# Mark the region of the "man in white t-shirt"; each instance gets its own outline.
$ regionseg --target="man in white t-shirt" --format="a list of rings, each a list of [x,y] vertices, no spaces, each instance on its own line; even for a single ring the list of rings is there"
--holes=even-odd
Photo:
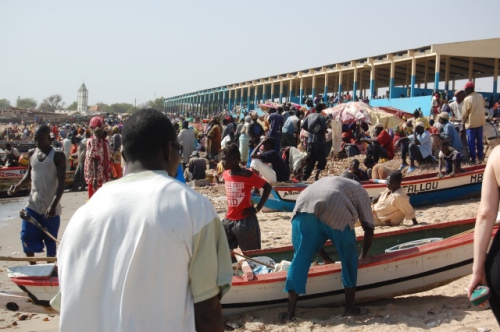
[[[232,278],[232,271],[228,245],[224,230],[215,210],[206,198],[174,179],[177,172],[181,150],[173,127],[167,117],[158,111],[149,109],[137,112],[128,119],[123,128],[123,155],[127,162],[126,175],[120,179],[106,184],[82,207],[74,215],[69,223],[62,240],[58,255],[61,308],[60,331],[224,331],[220,297],[229,290]]]

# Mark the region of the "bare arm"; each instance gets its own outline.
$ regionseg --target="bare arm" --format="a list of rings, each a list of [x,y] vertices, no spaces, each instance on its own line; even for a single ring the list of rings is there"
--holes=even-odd
[[[272,189],[271,185],[268,183],[266,183],[263,187],[263,193],[259,202],[256,208],[258,210],[256,211],[260,211],[262,209],[266,202],[267,201]]]
[[[482,184],[481,199],[477,214],[474,235],[474,256],[472,276],[468,288],[469,298],[473,290],[480,284],[485,284],[485,262],[487,250],[489,245],[498,210],[499,196],[499,189],[500,169],[498,165],[500,161],[500,148],[495,148],[492,152],[487,163]]]
[[[363,247],[362,252],[360,258],[365,258],[367,255],[370,248],[371,248],[374,235],[374,231],[373,228],[372,228],[365,226],[363,222],[361,222],[362,226],[364,230]]]
[[[260,150],[260,148],[262,145],[267,139],[267,137],[263,140],[255,147],[250,156],[250,158],[256,159],[260,159],[260,155],[259,157],[258,153]]]
[[[209,299],[194,304],[195,314],[195,326],[197,332],[224,332],[224,325],[222,315],[222,310],[220,302],[220,292],[219,294]]]
[[[50,218],[55,216],[56,207],[60,200],[63,194],[65,187],[66,165],[66,158],[63,152],[56,151],[54,155],[54,162],[56,166],[57,172],[57,176],[58,184],[55,195],[46,213],[46,218]]]

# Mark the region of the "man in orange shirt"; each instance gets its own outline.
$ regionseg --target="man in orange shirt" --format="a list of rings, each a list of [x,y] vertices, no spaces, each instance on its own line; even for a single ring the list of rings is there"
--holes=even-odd
[[[376,137],[372,139],[366,138],[360,140],[371,144],[367,148],[367,156],[372,156],[376,163],[379,161],[379,158],[383,158],[392,160],[394,157],[394,144],[392,139],[388,132],[384,130],[384,126],[379,123],[375,125],[375,129],[374,133]]]

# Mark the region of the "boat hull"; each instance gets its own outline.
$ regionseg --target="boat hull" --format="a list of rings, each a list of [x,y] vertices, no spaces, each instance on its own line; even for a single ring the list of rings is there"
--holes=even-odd
[[[469,219],[438,224],[415,227],[376,234],[370,252],[373,256],[359,261],[356,298],[358,302],[385,298],[427,290],[446,284],[471,273],[473,253],[473,235],[474,219]],[[284,291],[286,272],[272,273],[255,275],[255,279],[248,281],[239,276],[234,276],[231,289],[222,299],[223,314],[228,315],[286,305],[287,295]],[[328,304],[339,305],[344,302],[344,289],[342,283],[340,264],[336,264],[312,266],[309,271],[307,285],[307,294],[299,296],[298,306],[315,306]],[[34,278],[11,278],[36,304],[47,305],[58,291],[59,287],[57,276],[42,280]],[[246,251],[247,256],[269,256],[277,262],[284,259],[291,260],[293,256],[293,246]],[[447,237],[441,241],[427,244],[404,250],[384,254],[385,249],[417,238],[437,237]],[[324,247],[332,259],[338,260],[335,247],[328,241]],[[362,249],[362,237],[357,237],[358,252]]]
[[[9,188],[13,185],[17,185],[27,171],[28,167],[26,166],[18,166],[14,167],[0,167],[0,196],[6,196]],[[75,171],[67,171],[65,180],[66,184],[66,188],[70,188],[73,184]],[[28,183],[17,190],[20,192],[24,192],[30,190],[31,183]]]
[[[403,188],[410,198],[410,202],[414,207],[435,204],[445,203],[450,201],[471,198],[480,196],[484,170],[484,166],[476,166],[468,168],[465,172],[453,177],[438,178],[436,173],[432,173],[424,176],[406,177],[402,183]],[[307,186],[306,184],[280,184],[273,187],[270,197],[266,202],[265,207],[272,210],[292,212],[295,206],[295,202],[300,194]],[[371,181],[361,183],[371,198],[380,195],[386,188],[385,183],[375,183]],[[253,195],[252,200],[257,204],[260,198]]]

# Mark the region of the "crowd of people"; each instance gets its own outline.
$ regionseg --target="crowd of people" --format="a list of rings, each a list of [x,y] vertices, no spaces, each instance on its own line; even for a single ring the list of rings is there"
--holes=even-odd
[[[493,147],[500,139],[490,116],[486,114],[484,100],[469,81],[464,89],[456,92],[453,103],[441,103],[430,120],[417,109],[412,118],[395,128],[386,128],[380,123],[372,124],[372,131],[365,122],[341,124],[323,112],[327,107],[321,98],[305,100],[306,107],[298,109],[287,103],[277,108],[269,108],[263,117],[252,111],[238,121],[229,115],[197,123],[150,109],[138,111],[122,124],[95,116],[87,123],[37,126],[32,134],[37,146],[24,157],[28,160],[28,171],[20,182],[8,190],[11,195],[28,180],[33,183],[26,212],[57,238],[66,170],[75,170],[74,190],[88,190],[88,203],[76,212],[66,230],[58,253],[61,309],[61,329],[72,330],[109,328],[130,329],[131,324],[138,329],[160,329],[165,326],[175,326],[177,330],[223,331],[220,300],[230,287],[232,272],[229,251],[239,247],[243,251],[261,249],[261,233],[257,216],[264,206],[276,181],[308,181],[315,169],[314,181],[299,195],[292,217],[292,241],[295,251],[287,276],[285,290],[288,294],[288,310],[279,317],[284,322],[293,320],[299,295],[304,294],[311,258],[318,252],[326,264],[333,262],[322,247],[329,238],[340,253],[346,307],[344,316],[366,315],[366,310],[355,305],[358,260],[354,227],[361,226],[365,233],[361,257],[366,257],[370,249],[375,226],[398,226],[406,219],[418,225],[414,209],[401,185],[405,167],[410,174],[421,163],[438,163],[438,177],[452,176],[461,171],[461,162],[467,154],[472,162],[484,162],[483,138]],[[209,172],[225,186],[227,209],[226,217],[220,220],[208,200],[181,183],[205,178]],[[55,256],[55,242],[29,222],[23,222],[21,237],[25,254],[30,257],[46,248],[48,256]],[[337,158],[361,156],[366,169],[361,168],[360,159],[353,159],[349,168],[337,176],[319,177],[329,155]],[[384,179],[388,188],[372,200],[360,183],[370,179]],[[184,305],[160,316],[146,305],[152,301],[166,307],[170,297]],[[162,278],[148,291],[134,287],[141,281],[142,270]],[[103,306],[121,306],[112,317],[103,315],[94,304],[97,298]],[[477,263],[469,292],[484,278],[484,265]],[[390,170],[383,162],[399,157],[402,161],[399,170]],[[8,161],[20,160],[19,152],[9,145]],[[482,241],[491,230],[489,225],[480,227],[483,234],[477,241]],[[489,124],[497,135],[484,134]],[[154,256],[162,263],[152,265],[149,258]],[[90,315],[94,318],[90,327],[84,318]],[[255,207],[251,195],[261,196]],[[484,212],[483,224],[490,221],[489,214]],[[478,258],[484,260],[485,250],[482,246]],[[174,264],[180,272],[172,274]],[[490,178],[495,172],[488,166]],[[99,278],[103,275],[116,276],[112,278]],[[121,301],[131,297],[135,301]],[[482,205],[483,210],[493,209]]]

